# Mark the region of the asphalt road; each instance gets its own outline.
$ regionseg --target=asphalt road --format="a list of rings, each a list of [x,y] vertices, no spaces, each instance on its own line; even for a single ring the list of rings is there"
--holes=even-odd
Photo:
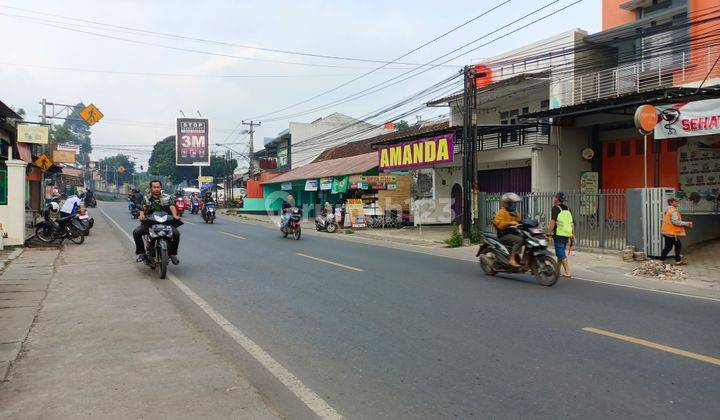
[[[213,225],[203,224],[199,216],[185,214],[180,253],[181,265],[169,267],[170,271],[346,418],[667,418],[720,419],[720,365],[715,363],[720,356],[720,302],[564,279],[552,288],[539,286],[528,277],[489,277],[482,274],[478,264],[381,246],[331,239],[328,234],[303,236],[300,241],[285,239],[272,227],[222,218]],[[100,207],[129,232],[136,226],[123,203],[102,203]],[[602,335],[603,330],[625,337]]]

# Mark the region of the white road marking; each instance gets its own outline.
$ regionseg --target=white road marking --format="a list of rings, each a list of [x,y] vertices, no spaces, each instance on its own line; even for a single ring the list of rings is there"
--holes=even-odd
[[[720,299],[711,297],[693,295],[680,292],[676,292],[664,290],[646,288],[638,286],[622,284],[597,280],[590,279],[577,277],[573,276],[571,279],[567,279],[566,281],[579,280],[587,282],[596,283],[607,285],[627,288],[646,291],[665,294],[680,296],[690,298],[720,302]]]
[[[219,233],[235,238],[245,240],[243,239],[247,239],[245,237],[235,234],[227,232],[221,231],[219,231]]]
[[[316,257],[301,253],[296,253],[296,255],[300,256],[317,261],[336,266],[350,270],[361,272],[365,270],[358,268],[342,264],[328,260]]]
[[[268,353],[253,341],[219,313],[206,301],[185,285],[182,281],[168,272],[168,279],[196,304],[246,351],[282,383],[318,416],[324,419],[339,419],[343,418],[338,412],[293,374],[278,362]],[[134,244],[134,240],[131,235],[127,232],[112,218],[103,209],[97,209],[110,221]]]

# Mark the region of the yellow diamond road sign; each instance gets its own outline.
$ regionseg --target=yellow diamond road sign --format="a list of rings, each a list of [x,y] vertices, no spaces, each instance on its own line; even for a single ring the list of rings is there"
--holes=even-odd
[[[88,125],[92,126],[97,122],[105,116],[102,113],[94,104],[90,104],[79,113],[81,117]]]
[[[124,173],[126,169],[123,165],[120,165],[118,168],[118,172],[120,173]]]
[[[41,154],[36,160],[35,162],[34,162],[36,166],[40,167],[43,171],[47,171],[53,164],[51,160],[44,154]]]

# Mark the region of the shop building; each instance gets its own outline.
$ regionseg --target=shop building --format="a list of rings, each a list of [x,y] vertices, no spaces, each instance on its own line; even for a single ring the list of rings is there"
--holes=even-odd
[[[15,122],[23,118],[0,101],[0,223],[2,227],[0,231],[0,243],[4,245],[23,245],[25,238],[25,220],[26,172],[27,162],[21,159],[16,140],[17,134]]]

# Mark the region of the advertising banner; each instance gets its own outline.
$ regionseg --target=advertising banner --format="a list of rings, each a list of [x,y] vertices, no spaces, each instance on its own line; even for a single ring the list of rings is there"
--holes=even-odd
[[[318,189],[318,180],[306,180],[305,189],[305,191],[317,191]]]
[[[194,118],[177,118],[177,124],[176,147],[176,166],[210,166],[209,140],[209,124],[208,119]]]
[[[333,194],[344,193],[347,191],[348,185],[348,178],[347,176],[345,177],[337,177],[333,179],[331,189],[331,193]]]
[[[292,182],[284,182],[286,183],[281,183],[281,190],[284,191],[288,191],[292,190]]]
[[[78,145],[66,143],[64,144],[57,144],[56,146],[56,150],[61,151],[69,152],[73,152],[75,154],[79,154],[80,150]]]
[[[52,157],[52,161],[56,163],[76,163],[76,153],[73,151],[53,150]]]
[[[695,138],[689,140],[678,149],[678,166],[680,186],[679,196],[690,201],[690,205],[684,205],[683,209],[684,213],[711,213],[715,211],[717,201],[720,196],[720,138]]]
[[[320,181],[320,190],[331,190],[332,188],[333,179],[331,178],[321,178]]]
[[[444,163],[452,163],[454,158],[454,133],[450,133],[445,135],[428,138],[397,144],[379,146],[378,155],[380,170],[402,169],[426,167]]]
[[[355,227],[362,228],[366,227],[365,213],[362,199],[347,199],[346,206],[347,204],[347,211],[350,217],[351,225],[354,229]]]
[[[214,178],[211,176],[201,176],[197,178],[200,183],[212,183],[214,182]]]
[[[678,103],[669,105],[657,106],[659,113],[658,122],[654,130],[654,135],[655,139],[663,139],[720,134],[720,99],[710,99],[698,101]]]
[[[17,140],[24,143],[47,144],[49,137],[49,126],[23,123],[17,123]]]

